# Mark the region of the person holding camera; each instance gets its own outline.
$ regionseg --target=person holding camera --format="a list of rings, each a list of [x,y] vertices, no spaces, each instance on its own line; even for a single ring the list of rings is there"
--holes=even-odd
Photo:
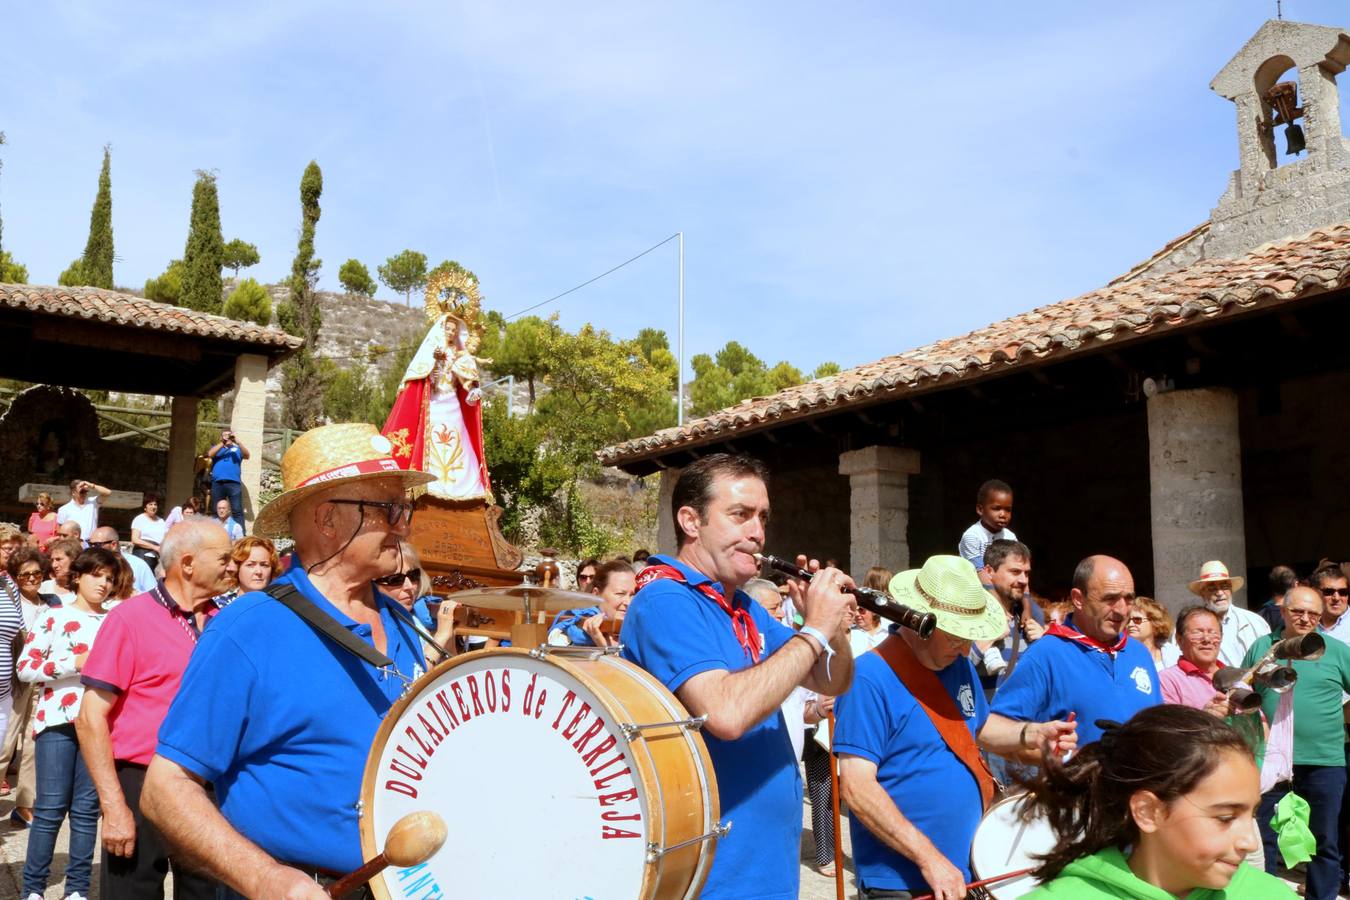
[[[251,457],[249,450],[239,443],[234,431],[228,429],[221,432],[221,439],[207,451],[207,456],[211,461],[211,507],[214,511],[221,499],[228,499],[230,506],[230,517],[242,530],[244,526],[244,514],[241,478],[241,462]]]

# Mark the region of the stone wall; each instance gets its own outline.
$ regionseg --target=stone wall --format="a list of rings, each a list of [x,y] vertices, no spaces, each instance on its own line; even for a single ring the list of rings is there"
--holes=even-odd
[[[18,501],[19,489],[24,483],[67,483],[74,478],[85,478],[115,490],[163,493],[168,458],[163,451],[146,449],[128,443],[103,440],[99,435],[97,415],[89,398],[76,390],[50,386],[35,386],[20,393],[0,419],[0,458],[7,462],[0,470],[0,517],[26,523],[31,507]],[[103,510],[100,523],[117,526],[126,536],[131,520],[140,510]]]

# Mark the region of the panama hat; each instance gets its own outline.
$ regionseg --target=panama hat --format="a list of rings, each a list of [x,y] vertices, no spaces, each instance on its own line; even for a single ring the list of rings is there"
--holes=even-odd
[[[993,595],[981,585],[975,569],[968,560],[955,556],[940,555],[929,557],[920,569],[908,570],[895,575],[889,583],[889,592],[897,600],[922,612],[932,612],[937,618],[937,628],[958,638],[983,641],[997,639],[1008,631],[1007,613]]]
[[[305,432],[287,449],[281,460],[283,492],[263,506],[254,523],[254,534],[266,537],[281,537],[289,534],[289,514],[298,503],[315,492],[340,484],[378,479],[399,479],[406,490],[434,481],[436,476],[421,471],[403,469],[392,455],[392,444],[372,425],[365,422],[319,426]]]
[[[1233,577],[1229,575],[1227,567],[1222,561],[1215,560],[1204,563],[1201,568],[1200,577],[1189,584],[1189,590],[1198,596],[1202,596],[1202,590],[1207,585],[1218,583],[1228,582],[1232,591],[1240,590],[1246,581],[1242,576]]]

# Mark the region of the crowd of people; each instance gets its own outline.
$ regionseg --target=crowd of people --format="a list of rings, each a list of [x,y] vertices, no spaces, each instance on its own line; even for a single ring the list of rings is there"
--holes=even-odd
[[[1147,897],[1209,889],[1231,898],[1292,896],[1275,874],[1290,791],[1305,801],[1312,840],[1305,896],[1333,898],[1344,878],[1341,855],[1347,748],[1341,708],[1350,691],[1350,580],[1338,564],[1323,564],[1302,580],[1282,567],[1272,572],[1270,602],[1254,613],[1233,602],[1244,581],[1218,561],[1198,561],[1192,603],[1173,615],[1136,591],[1126,562],[1099,554],[1081,560],[1060,603],[1041,602],[1030,590],[1033,549],[1012,532],[1013,488],[996,480],[979,488],[975,522],[946,554],[899,573],[874,566],[862,583],[936,620],[926,637],[857,608],[852,579],[832,563],[797,558],[812,578],[763,577],[759,557],[771,508],[768,470],[751,458],[715,453],[681,471],[670,498],[678,546],[649,558],[582,561],[576,587],[594,600],[557,615],[548,626],[549,644],[611,647],[661,681],[703,725],[724,818],[736,826],[719,841],[702,897],[796,898],[803,797],[810,796],[817,870],[835,874],[831,765],[836,759],[861,897],[967,897],[975,829],[998,796],[1019,790],[1053,827],[1056,844],[1034,860],[1042,897]],[[359,783],[375,733],[394,701],[440,659],[484,645],[456,632],[455,600],[437,597],[408,537],[414,491],[431,477],[395,464],[388,441],[370,425],[324,425],[298,438],[282,459],[283,492],[259,510],[251,537],[240,534],[228,489],[203,516],[190,501],[161,518],[157,497],[132,522],[129,551],[97,516],[106,487],[78,480],[60,510],[41,496],[25,533],[0,527],[0,640],[18,681],[0,680],[0,708],[6,711],[0,772],[14,774],[15,826],[31,828],[23,877],[25,898],[45,894],[58,830],[68,817],[72,834],[64,895],[86,897],[102,818],[101,892],[105,898],[159,896],[168,871],[184,896],[321,898],[332,879],[361,866]],[[271,541],[286,536],[294,543],[285,558]],[[217,452],[243,457],[247,451],[223,441]]]

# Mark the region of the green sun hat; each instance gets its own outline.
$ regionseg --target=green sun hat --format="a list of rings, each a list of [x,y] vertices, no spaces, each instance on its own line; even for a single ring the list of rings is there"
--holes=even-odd
[[[889,592],[896,600],[921,612],[932,612],[937,618],[937,628],[957,638],[981,641],[998,639],[1008,631],[1007,614],[993,594],[982,586],[974,568],[967,560],[957,556],[939,555],[929,557],[920,569],[908,570],[895,575],[889,584]]]

